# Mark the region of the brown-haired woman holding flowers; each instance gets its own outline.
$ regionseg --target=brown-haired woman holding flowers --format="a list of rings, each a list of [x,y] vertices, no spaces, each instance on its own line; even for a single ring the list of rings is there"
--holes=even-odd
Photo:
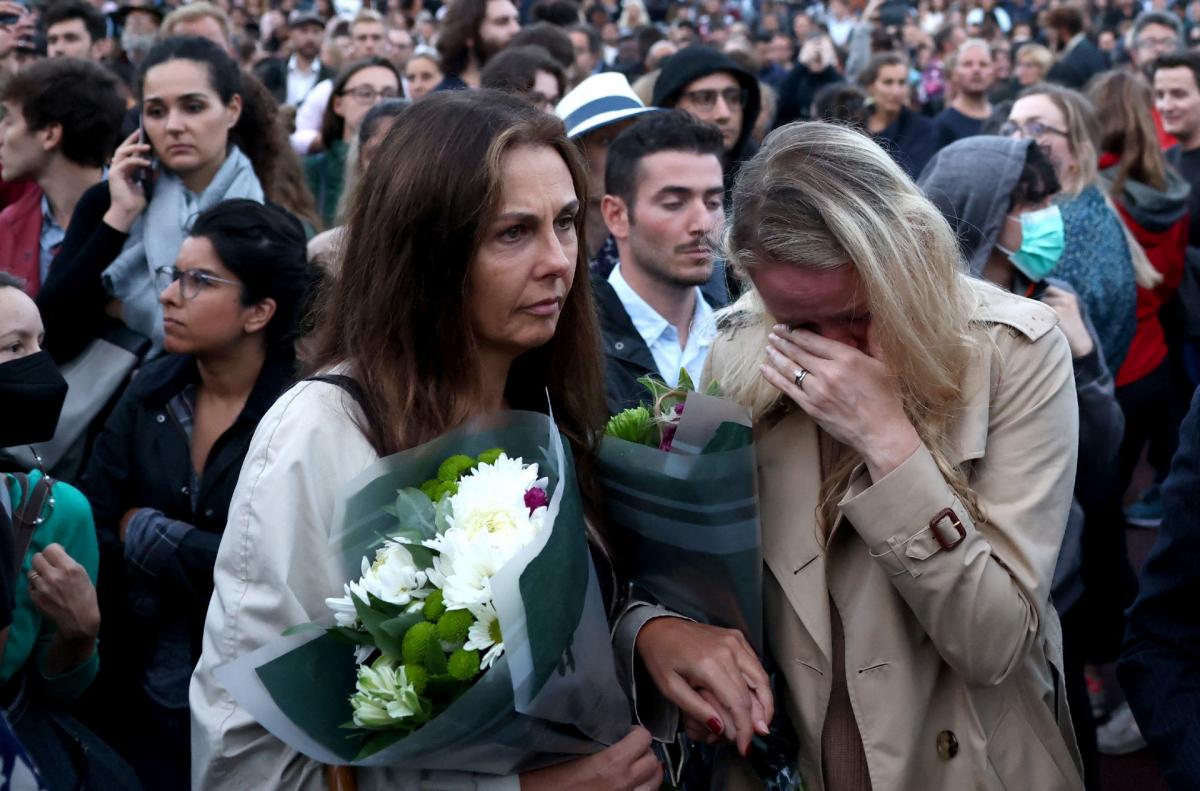
[[[585,493],[592,446],[605,421],[598,333],[590,302],[581,232],[586,173],[559,121],[518,100],[490,92],[448,92],[429,97],[402,116],[382,145],[350,208],[341,274],[323,297],[317,370],[353,380],[348,390],[327,381],[304,381],[281,398],[264,418],[247,457],[214,573],[215,589],[205,629],[203,654],[191,686],[193,787],[323,789],[322,767],[283,746],[232,700],[213,676],[214,668],[277,638],[286,627],[318,619],[344,581],[322,563],[338,500],[348,496],[352,479],[376,460],[435,438],[474,417],[510,408],[546,412],[549,407],[575,454]],[[440,788],[457,781],[482,789],[657,789],[662,775],[644,730],[638,729],[604,752],[518,777],[471,777],[390,769],[359,769],[358,788]]]

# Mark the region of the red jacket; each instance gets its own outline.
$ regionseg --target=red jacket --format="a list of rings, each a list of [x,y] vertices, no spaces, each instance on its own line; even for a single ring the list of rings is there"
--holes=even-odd
[[[1165,335],[1159,316],[1159,309],[1169,301],[1181,282],[1184,269],[1189,232],[1189,218],[1187,210],[1187,191],[1173,173],[1167,193],[1153,193],[1156,203],[1139,206],[1131,204],[1135,189],[1143,196],[1152,190],[1144,185],[1127,185],[1125,195],[1114,200],[1122,219],[1143,248],[1150,262],[1163,276],[1163,282],[1153,290],[1137,288],[1135,334],[1126,357],[1116,376],[1115,384],[1119,387],[1138,381],[1161,365],[1167,354]],[[1106,152],[1100,158],[1099,165],[1102,171],[1116,164],[1119,158]]]
[[[42,210],[42,191],[35,187],[0,212],[0,269],[25,280],[25,292],[35,298],[40,288],[40,244],[43,215]]]

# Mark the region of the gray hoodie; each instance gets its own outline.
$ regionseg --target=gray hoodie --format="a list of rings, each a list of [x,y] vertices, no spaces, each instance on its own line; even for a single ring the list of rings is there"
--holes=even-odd
[[[919,177],[919,186],[947,219],[956,235],[969,272],[976,277],[980,275],[1000,234],[1010,208],[1011,195],[1017,184],[1026,160],[1028,148],[1034,141],[983,135],[961,139],[942,149],[932,158]]]

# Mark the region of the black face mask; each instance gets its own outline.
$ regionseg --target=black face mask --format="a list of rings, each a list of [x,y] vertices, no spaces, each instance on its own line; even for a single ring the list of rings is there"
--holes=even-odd
[[[48,441],[53,437],[67,392],[68,386],[50,355],[45,351],[0,364],[0,448]]]

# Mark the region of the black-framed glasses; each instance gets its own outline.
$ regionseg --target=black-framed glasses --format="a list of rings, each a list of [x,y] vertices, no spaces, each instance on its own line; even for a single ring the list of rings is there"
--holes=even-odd
[[[343,90],[341,94],[352,96],[359,101],[365,103],[369,102],[372,103],[378,99],[389,99],[398,97],[399,93],[397,89],[389,87],[377,89],[371,86],[360,86],[353,89]]]
[[[558,101],[557,97],[548,97],[535,90],[526,93],[526,99],[536,107],[546,112],[553,113],[556,105]]]
[[[722,98],[727,106],[732,109],[744,107],[748,99],[748,93],[746,89],[738,87],[730,87],[722,90],[710,89],[700,89],[686,92],[681,96],[702,110],[710,110],[715,107],[718,97]]]
[[[1030,139],[1038,139],[1049,133],[1067,137],[1068,131],[1057,129],[1039,121],[1032,121],[1021,124],[1011,120],[1000,126],[999,135],[1007,137],[1011,137],[1020,133],[1022,137]]]
[[[197,269],[181,270],[174,267],[161,267],[156,272],[156,278],[160,293],[165,290],[171,283],[178,282],[181,296],[186,300],[192,300],[203,291],[221,284],[241,287],[241,282],[224,278]]]

